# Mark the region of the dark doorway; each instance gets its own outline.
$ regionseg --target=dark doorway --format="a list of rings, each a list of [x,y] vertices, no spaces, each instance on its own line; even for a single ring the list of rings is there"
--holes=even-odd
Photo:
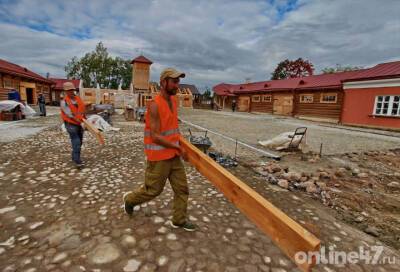
[[[26,88],[26,94],[27,100],[27,104],[34,104],[33,93],[33,89],[31,88]]]

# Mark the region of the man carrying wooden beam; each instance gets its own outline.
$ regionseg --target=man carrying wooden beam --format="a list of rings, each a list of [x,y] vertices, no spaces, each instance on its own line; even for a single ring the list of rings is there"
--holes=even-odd
[[[172,68],[167,68],[161,73],[160,80],[161,89],[159,94],[148,105],[145,119],[144,146],[147,159],[144,184],[134,191],[124,194],[123,198],[125,211],[128,215],[132,215],[135,206],[151,200],[161,193],[168,178],[174,192],[174,197],[173,206],[174,211],[171,226],[175,228],[182,228],[188,231],[194,231],[197,227],[187,220],[187,203],[189,194],[186,175],[184,167],[180,157],[183,157],[186,161],[186,152],[179,144],[181,136],[179,130],[178,124],[177,103],[176,94],[179,87],[180,78],[184,78],[185,74]]]
[[[72,82],[66,82],[63,84],[63,88],[66,93],[64,98],[60,104],[61,112],[61,116],[64,122],[67,131],[69,135],[71,140],[72,150],[72,160],[75,164],[78,169],[82,169],[84,166],[80,156],[81,152],[81,148],[83,141],[83,131],[82,123],[85,117],[85,106],[83,102],[80,97],[75,95],[75,87]]]

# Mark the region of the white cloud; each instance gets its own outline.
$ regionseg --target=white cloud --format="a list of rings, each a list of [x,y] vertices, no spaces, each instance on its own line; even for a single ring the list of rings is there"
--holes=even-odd
[[[152,80],[156,80],[162,67],[175,66],[187,72],[186,82],[192,82],[202,86],[225,82],[240,82],[249,77],[253,80],[268,79],[276,64],[283,59],[306,58],[315,64],[317,70],[337,64],[367,66],[382,62],[400,59],[400,20],[397,13],[400,8],[400,1],[394,0],[337,0],[333,1],[319,0],[299,0],[296,9],[282,15],[278,12],[288,1],[235,0],[193,1],[185,0],[121,1],[56,1],[22,0],[0,3],[0,31],[2,39],[0,46],[0,57],[25,66],[42,74],[49,72],[55,76],[65,76],[63,66],[74,56],[80,56],[92,50],[99,41],[103,42],[111,54],[130,59],[142,52],[155,63],[152,68]]]

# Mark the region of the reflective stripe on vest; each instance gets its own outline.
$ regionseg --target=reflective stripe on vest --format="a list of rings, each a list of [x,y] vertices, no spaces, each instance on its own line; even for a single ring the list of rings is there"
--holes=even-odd
[[[168,149],[165,147],[160,145],[152,144],[145,144],[144,147],[145,149],[150,150],[159,150]],[[179,141],[175,141],[177,142],[172,142],[175,144],[179,145]]]
[[[77,97],[76,95],[75,100],[76,104],[74,104],[69,96],[66,96],[64,99],[65,104],[70,110],[73,116],[78,119],[84,118],[85,106],[83,102],[78,95]],[[61,110],[61,116],[63,120],[69,123],[80,125],[80,123],[75,120],[71,118],[64,112],[62,108],[60,108]]]
[[[180,133],[179,129],[170,129],[172,130],[167,130],[160,133],[160,135],[165,136],[167,136],[175,134],[180,134]],[[147,130],[143,132],[145,137],[149,137],[151,136],[151,132]]]

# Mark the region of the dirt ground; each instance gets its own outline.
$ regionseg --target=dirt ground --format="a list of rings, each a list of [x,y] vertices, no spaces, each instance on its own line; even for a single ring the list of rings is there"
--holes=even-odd
[[[189,219],[199,226],[198,232],[189,233],[169,227],[173,193],[169,184],[158,198],[135,209],[135,215],[131,218],[123,214],[121,197],[123,193],[137,187],[143,182],[145,160],[143,152],[143,124],[125,121],[121,116],[113,116],[114,126],[122,130],[106,134],[106,145],[100,148],[94,139],[86,133],[82,153],[88,167],[78,172],[70,162],[70,143],[67,135],[59,129],[59,116],[50,116],[12,125],[24,129],[34,126],[45,127],[34,134],[30,134],[14,140],[0,134],[0,226],[0,271],[175,271],[270,271],[274,272],[299,271],[291,261],[232,204],[192,167],[186,164],[190,192]],[[397,245],[386,240],[387,233],[384,226],[373,223],[379,212],[387,216],[381,223],[396,232],[395,225],[388,220],[398,220],[398,194],[387,186],[387,182],[395,180],[393,169],[399,168],[398,151],[360,155],[352,154],[337,156],[327,156],[317,159],[314,154],[286,154],[279,163],[239,148],[239,166],[230,170],[260,194],[319,237],[323,246],[346,252],[358,251],[360,247],[371,250],[376,246],[382,246],[382,257],[395,258],[395,263],[368,264],[362,261],[355,264],[320,264],[312,271],[398,271],[400,256]],[[318,181],[314,180],[315,193],[308,193],[294,185],[298,183],[296,173],[314,173],[319,170]],[[211,136],[216,150],[232,152],[230,144]],[[198,114],[217,123],[218,116],[195,111],[188,113],[181,112],[181,116],[185,118]],[[379,228],[377,237],[363,232],[362,223]],[[373,180],[364,176],[374,177],[372,194],[364,191],[364,180]],[[288,189],[274,183],[274,179],[287,180]],[[359,213],[364,218],[358,224],[347,219],[357,218]],[[343,175],[335,173],[337,165],[345,169]],[[375,168],[364,162],[363,156],[373,161]],[[367,204],[360,204],[359,199],[370,197]],[[390,204],[386,199],[388,195],[394,199]],[[182,125],[181,130],[186,132],[188,128]],[[231,120],[222,118],[221,122],[225,123]],[[385,198],[376,192],[385,192]],[[310,174],[306,182],[315,177]],[[385,145],[396,145],[390,141]],[[358,167],[358,171],[347,166]],[[327,188],[323,189],[322,180]]]
[[[332,124],[319,123],[287,117],[275,116],[267,114],[261,114],[234,112],[236,113],[221,111],[195,110],[191,110],[181,109],[181,115],[183,119],[217,132],[228,135],[233,138],[237,139],[249,144],[256,145],[259,140],[263,141],[268,140],[284,132],[291,132],[300,127],[307,127],[307,135],[306,140],[307,146],[305,151],[320,152],[321,143],[323,145],[322,152],[323,155],[328,155],[377,150],[386,150],[400,147],[400,132],[390,132],[350,127],[336,126]]]
[[[184,110],[182,116],[184,120],[239,140],[261,149],[283,157],[279,162],[274,162],[247,148],[241,147],[237,148],[237,158],[240,162],[263,177],[268,179],[272,173],[277,180],[288,180],[288,185],[287,189],[293,191],[306,191],[306,187],[300,185],[312,180],[316,188],[310,185],[312,193],[308,194],[333,210],[335,217],[371,235],[379,238],[382,242],[400,250],[400,133],[328,125],[330,130],[326,130],[327,124],[322,124],[289,118],[275,117],[270,115],[206,111],[199,110],[191,111]],[[291,131],[296,127],[303,126],[308,128],[307,144],[304,151],[294,152],[280,152],[266,149],[256,143],[262,134],[264,139],[272,138],[282,132]],[[234,158],[236,144],[212,133],[207,133],[213,143],[213,149]],[[183,128],[184,134],[190,128],[194,135],[205,135],[200,129],[184,124]],[[319,141],[324,142],[325,153],[319,158]],[[283,170],[275,172],[270,171],[270,164]],[[336,152],[327,152],[332,149]]]

